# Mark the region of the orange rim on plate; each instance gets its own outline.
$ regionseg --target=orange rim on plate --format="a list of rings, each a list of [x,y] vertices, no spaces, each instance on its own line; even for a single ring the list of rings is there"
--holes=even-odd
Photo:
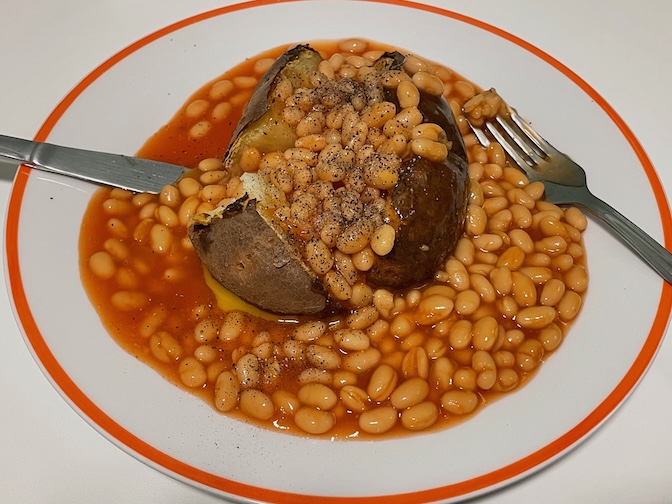
[[[6,253],[9,285],[16,313],[28,341],[38,361],[54,383],[73,405],[116,442],[129,448],[145,459],[181,477],[203,486],[243,498],[282,503],[291,503],[310,498],[310,502],[331,503],[353,502],[370,503],[408,503],[443,500],[472,495],[517,479],[564,453],[574,446],[608,418],[633,390],[651,363],[659,347],[666,329],[672,304],[672,286],[663,282],[659,304],[646,341],[626,374],[606,398],[578,424],[563,435],[529,455],[494,471],[457,483],[414,492],[381,496],[347,497],[316,496],[278,491],[244,484],[200,470],[162,452],[131,433],[107,415],[79,389],[53,355],[33,317],[22,281],[18,245],[19,223],[22,202],[30,172],[28,168],[22,167],[18,170],[9,201],[6,230]],[[672,219],[663,188],[648,157],[632,132],[612,107],[586,82],[560,62],[533,45],[507,32],[481,21],[447,10],[404,0],[365,0],[370,2],[399,6],[428,12],[456,20],[489,32],[506,40],[537,56],[563,74],[583,90],[608,116],[628,142],[642,166],[653,191],[660,216],[666,245],[672,244]],[[35,137],[39,141],[44,141],[65,112],[90,85],[120,61],[152,42],[171,33],[204,20],[236,11],[274,4],[311,0],[257,0],[223,7],[182,20],[148,35],[113,56],[90,73],[62,100],[47,119]]]

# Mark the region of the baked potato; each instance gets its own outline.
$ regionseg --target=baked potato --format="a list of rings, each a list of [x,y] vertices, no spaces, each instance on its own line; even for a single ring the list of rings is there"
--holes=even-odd
[[[327,77],[320,54],[306,45],[299,45],[280,56],[260,81],[244,111],[223,162],[230,177],[240,177],[245,195],[208,213],[196,215],[188,231],[197,254],[214,279],[245,300],[267,311],[284,314],[316,314],[348,306],[355,285],[396,290],[421,285],[431,278],[454,247],[463,230],[468,191],[467,159],[465,147],[449,106],[440,92],[417,89],[418,99],[410,108],[391,81],[412,81],[404,69],[406,57],[397,52],[384,53],[359,79]],[[261,165],[255,170],[242,167],[244,154],[251,149],[260,154],[284,153],[282,167]],[[326,143],[321,149],[301,139],[301,127],[288,118],[295,113],[306,119],[322,120],[322,133],[311,133],[310,141]],[[414,144],[417,127],[429,125]],[[382,230],[394,233],[381,241]]]

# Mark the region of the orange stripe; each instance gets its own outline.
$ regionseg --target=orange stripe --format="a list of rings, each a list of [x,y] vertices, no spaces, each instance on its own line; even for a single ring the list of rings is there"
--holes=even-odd
[[[6,246],[9,282],[15,307],[25,333],[39,361],[64,394],[88,417],[113,438],[158,465],[183,477],[211,488],[246,498],[281,503],[293,503],[304,501],[330,503],[403,504],[451,498],[472,494],[521,476],[569,449],[607,418],[629,394],[642,377],[656,353],[666,328],[672,303],[672,286],[663,282],[658,310],[644,345],[629,370],[612,392],[584,419],[567,433],[533,453],[509,465],[478,477],[453,484],[426,490],[388,496],[344,497],[314,496],[276,491],[243,484],[211,474],[188,465],[160,451],[133,435],[99,409],[77,386],[62,368],[49,349],[32,315],[22,282],[19,260],[18,240],[20,212],[29,173],[28,168],[20,168],[10,197],[7,217]],[[648,157],[632,132],[610,105],[589,85],[566,66],[531,44],[507,32],[488,24],[461,14],[404,0],[365,0],[370,2],[394,5],[429,12],[459,21],[494,34],[530,52],[555,68],[569,78],[597,103],[617,126],[636,154],[647,176],[653,190],[660,215],[666,244],[672,243],[672,218],[662,186]],[[44,141],[65,112],[87,87],[120,61],[154,41],[180,29],[208,19],[236,11],[274,4],[308,0],[259,0],[221,8],[194,16],[168,26],[149,35],[116,54],[98,67],[80,82],[57,106],[36,135],[35,140]]]

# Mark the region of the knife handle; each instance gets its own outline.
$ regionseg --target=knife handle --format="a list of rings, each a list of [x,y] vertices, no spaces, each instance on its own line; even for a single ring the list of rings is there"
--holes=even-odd
[[[26,163],[32,162],[34,151],[41,143],[28,140],[2,135],[0,135],[0,157],[1,157]]]

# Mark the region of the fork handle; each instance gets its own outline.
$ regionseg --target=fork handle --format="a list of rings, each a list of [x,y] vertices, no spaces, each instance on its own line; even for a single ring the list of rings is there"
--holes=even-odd
[[[646,262],[663,278],[672,285],[672,254],[640,228],[611,206],[594,195],[586,188],[574,202],[600,219],[605,223],[616,233]]]

